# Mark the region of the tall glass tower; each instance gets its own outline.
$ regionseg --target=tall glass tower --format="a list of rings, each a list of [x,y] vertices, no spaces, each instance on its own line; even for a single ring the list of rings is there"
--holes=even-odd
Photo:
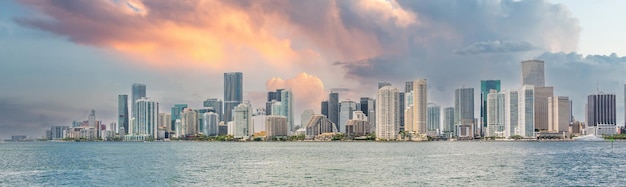
[[[129,126],[128,106],[128,95],[118,95],[118,127],[122,127],[124,131],[120,131],[117,133],[124,134],[128,134]]]
[[[329,120],[335,124],[337,129],[339,130],[339,94],[334,92],[331,92],[329,95],[328,106],[328,116]]]
[[[135,83],[132,86],[132,100],[131,104],[132,108],[131,116],[132,118],[136,118],[138,113],[136,105],[136,101],[140,99],[141,98],[146,97],[146,86],[145,84]]]
[[[243,97],[243,76],[242,72],[230,72],[228,73],[224,73],[224,115],[223,119],[225,123],[233,120],[232,115],[233,109],[237,106],[242,103]]]

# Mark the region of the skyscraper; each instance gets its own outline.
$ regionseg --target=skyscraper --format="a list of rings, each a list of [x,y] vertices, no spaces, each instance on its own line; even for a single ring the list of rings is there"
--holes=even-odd
[[[368,117],[368,121],[370,126],[370,132],[373,132],[375,128],[375,119],[376,121],[375,115],[376,117],[375,108],[375,100],[371,98],[366,97],[362,97],[361,99],[360,97],[360,110]]]
[[[414,88],[413,81],[407,81],[409,82],[405,82],[405,88],[404,92],[410,92],[414,90]]]
[[[507,90],[502,92],[505,94],[505,132],[504,136],[506,137],[510,137],[512,136],[521,134],[521,129],[519,125],[519,91],[517,90]]]
[[[534,89],[534,112],[535,112],[534,116],[535,120],[534,124],[536,129],[540,131],[548,131],[549,129],[548,125],[549,121],[548,116],[549,109],[548,100],[549,97],[553,97],[553,87],[539,87],[535,86]]]
[[[240,72],[232,72],[228,73],[224,73],[224,106],[223,119],[225,123],[233,120],[232,113],[233,109],[241,103],[243,99],[243,74]]]
[[[521,63],[522,67],[522,85],[532,85],[536,87],[544,87],[545,85],[544,68],[544,61],[538,60],[530,60],[526,61],[522,61]]]
[[[198,125],[199,127],[198,121],[198,117],[197,112],[190,108],[185,108],[181,113],[180,115],[181,125],[182,130],[181,131],[182,134],[178,135],[179,137],[182,136],[189,137],[187,136],[192,136],[198,134],[199,130]]]
[[[339,123],[339,129],[338,127],[339,132],[346,133],[346,128],[345,128],[348,121],[348,120],[352,119],[352,116],[353,112],[357,110],[357,103],[353,101],[341,101],[340,106],[340,113],[339,118],[340,116]]]
[[[158,102],[152,100],[146,97],[142,98],[138,99],[135,103],[137,115],[135,119],[135,124],[137,124],[133,126],[133,133],[140,135],[145,135],[153,137],[155,139],[157,139],[157,131],[158,127],[157,126],[158,120],[159,106]]]
[[[327,117],[328,117],[328,109],[329,109],[328,105],[328,101],[322,101],[321,104],[321,114]]]
[[[489,94],[491,89],[492,90],[496,90],[496,92],[500,92],[501,90],[501,84],[500,80],[481,80],[481,96],[480,94],[481,100],[481,110],[480,112],[481,124],[485,129],[487,126],[487,105],[487,94]]]
[[[136,101],[140,99],[141,98],[146,97],[146,85],[144,84],[143,84],[136,83],[132,84],[132,100],[131,105],[132,109],[131,116],[132,118],[136,118],[137,117],[136,114],[137,113],[136,106]]]
[[[587,126],[611,125],[616,126],[616,97],[614,94],[598,93],[597,94],[589,95],[587,103],[587,116],[586,114],[587,122]]]
[[[491,90],[487,95],[487,113],[486,117],[488,118],[486,129],[485,136],[505,137],[506,133],[505,127],[506,121],[506,94],[498,92],[495,90]]]
[[[474,125],[474,88],[459,88],[455,90],[455,124],[460,125]]]
[[[379,89],[386,86],[391,86],[391,83],[387,82],[379,82],[378,85],[378,89]]]
[[[569,126],[571,119],[571,102],[568,97],[562,96],[557,96],[548,98],[549,112],[549,131],[554,132],[569,132]]]
[[[217,120],[223,121],[223,115],[222,117],[223,111],[223,103],[221,99],[213,98],[208,98],[203,102],[203,106],[206,107],[210,107],[214,109],[216,114],[221,118]]]
[[[438,130],[440,130],[440,110],[441,110],[440,106],[434,103],[428,103],[427,112],[427,132],[431,135],[436,135]]]
[[[232,121],[234,126],[232,135],[236,138],[248,138],[248,137],[253,135],[254,131],[252,121],[252,108],[249,103],[241,103],[233,109],[233,121]]]
[[[519,133],[518,131],[515,135],[519,135],[525,137],[534,137],[535,123],[534,125],[535,119],[534,113],[535,105],[534,107],[535,101],[534,103],[535,95],[535,90],[533,85],[524,85],[520,91],[518,95],[519,99],[518,108],[519,106],[518,115],[519,119],[518,126]]]
[[[128,108],[128,95],[118,95],[118,126],[123,128],[123,132],[118,130],[118,133],[121,135],[128,134],[129,123]]]
[[[399,126],[401,130],[404,130],[405,126],[405,93],[403,92],[398,92],[398,96],[397,97],[399,101],[395,113],[399,116],[397,117]]]
[[[444,111],[444,118],[443,123],[444,127],[443,128],[443,132],[447,134],[449,133],[453,133],[455,128],[454,123],[454,111],[455,111],[453,107],[447,107],[443,109]]]
[[[294,99],[293,92],[290,90],[283,90],[280,95],[281,97],[282,109],[282,113],[287,119],[287,123],[288,131],[293,133],[296,129],[295,130],[294,119],[294,113],[293,115],[294,106],[293,97]]]
[[[188,108],[188,105],[186,104],[176,104],[172,107],[171,108],[171,117],[172,123],[170,131],[173,131],[178,132],[179,130],[175,124],[176,120],[182,119],[181,118],[181,114],[184,110],[184,109]],[[177,134],[177,136],[181,137],[181,134]]]
[[[397,115],[395,113],[397,108],[398,102],[397,96],[398,90],[389,86],[385,86],[378,90],[376,99],[378,103],[378,107],[376,110],[376,125],[377,123],[376,131],[376,135],[377,139],[388,140],[395,140],[397,134],[399,130],[398,120],[396,119]]]
[[[427,129],[426,125],[427,115],[427,79],[418,79],[413,82],[413,101],[412,99],[413,105],[413,123],[411,128],[407,128],[408,124],[405,124],[405,130],[416,132],[422,134],[426,133]]]
[[[328,119],[335,124],[337,129],[339,130],[339,94],[335,92],[331,92],[329,95],[328,104]]]
[[[219,132],[218,126],[219,124],[219,115],[216,113],[213,112],[203,113],[203,119],[204,125],[203,123],[204,129],[203,127],[204,131],[203,130],[204,135],[209,136],[217,136]]]
[[[271,107],[274,102],[278,102],[281,101],[281,92],[285,89],[277,89],[276,91],[272,91],[268,92],[266,106],[266,115],[273,115],[271,112]]]

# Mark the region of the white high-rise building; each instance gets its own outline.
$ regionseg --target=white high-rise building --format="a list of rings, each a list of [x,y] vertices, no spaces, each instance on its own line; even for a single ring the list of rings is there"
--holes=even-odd
[[[415,132],[421,134],[425,134],[427,131],[427,123],[426,125],[427,117],[427,79],[418,79],[413,82],[413,100],[412,98],[413,106],[413,117],[412,115],[413,121],[412,126],[408,124],[405,124],[405,130],[408,130],[410,132]],[[411,126],[410,129],[406,127]]]
[[[178,138],[185,136],[184,135],[185,130],[182,125],[182,120],[180,119],[176,119],[174,124],[175,126],[175,137],[179,137]]]
[[[233,123],[234,121],[233,131],[232,135],[236,138],[241,138],[246,139],[254,134],[254,130],[252,120],[252,108],[249,103],[250,102],[245,102],[241,104],[240,104],[233,109]]]
[[[352,116],[353,112],[357,110],[357,106],[356,102],[352,101],[341,101],[340,103],[339,126],[339,131],[343,133],[346,133],[346,127],[345,129],[348,120],[352,119]]]
[[[203,113],[203,120],[204,126],[203,131],[204,135],[209,136],[217,136],[219,132],[219,127],[218,127],[220,120],[219,114],[213,112]]]
[[[377,139],[388,140],[395,140],[398,132],[399,132],[399,126],[398,121],[395,117],[399,116],[394,113],[398,105],[399,99],[397,98],[398,94],[398,90],[389,86],[385,86],[378,90],[376,99],[377,103],[376,114],[376,125],[377,123],[376,131],[376,135]],[[426,110],[423,111],[426,112]]]
[[[502,93],[498,93],[494,90],[490,90],[492,91],[487,95],[487,127],[486,136],[506,137],[506,130],[505,126],[506,122],[506,94],[501,92]]]
[[[199,133],[198,128],[199,130],[198,117],[197,112],[190,108],[185,108],[181,114],[181,125],[183,129],[182,134],[184,136],[191,136],[195,135]]]
[[[535,97],[535,93],[534,86],[530,85],[524,85],[520,91],[518,97],[519,95],[518,112],[519,120],[518,124],[519,134],[515,134],[525,137],[535,137],[535,114],[534,110],[535,108],[534,101]]]
[[[134,103],[137,108],[137,112],[136,117],[134,123],[135,123],[133,133],[140,135],[147,135],[151,136],[155,139],[157,139],[158,121],[159,106],[158,102],[152,100],[146,97],[144,97],[139,99]]]
[[[520,135],[522,130],[521,129],[519,125],[519,91],[517,90],[506,90],[502,92],[505,94],[505,132],[504,136],[506,137],[510,137],[516,135]]]

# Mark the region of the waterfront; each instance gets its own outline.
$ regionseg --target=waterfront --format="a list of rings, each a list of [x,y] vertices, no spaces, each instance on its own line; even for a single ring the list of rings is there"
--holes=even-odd
[[[63,142],[0,143],[1,166],[0,171],[0,186],[208,186],[231,186],[250,185],[273,186],[434,186],[512,186],[590,186],[620,186],[626,177],[626,142],[615,142],[612,149],[610,141],[598,142],[389,142],[215,142],[83,142],[79,143]]]

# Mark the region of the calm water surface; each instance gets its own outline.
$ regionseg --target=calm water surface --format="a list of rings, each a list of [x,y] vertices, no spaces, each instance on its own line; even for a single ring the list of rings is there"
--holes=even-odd
[[[43,142],[39,143],[0,143],[0,186],[292,186],[480,186],[626,186],[626,142],[615,142],[613,149],[610,142],[429,142],[425,143],[403,142],[390,143],[368,142],[249,142],[245,143],[225,142],[174,142],[120,143],[96,142],[78,143]]]

